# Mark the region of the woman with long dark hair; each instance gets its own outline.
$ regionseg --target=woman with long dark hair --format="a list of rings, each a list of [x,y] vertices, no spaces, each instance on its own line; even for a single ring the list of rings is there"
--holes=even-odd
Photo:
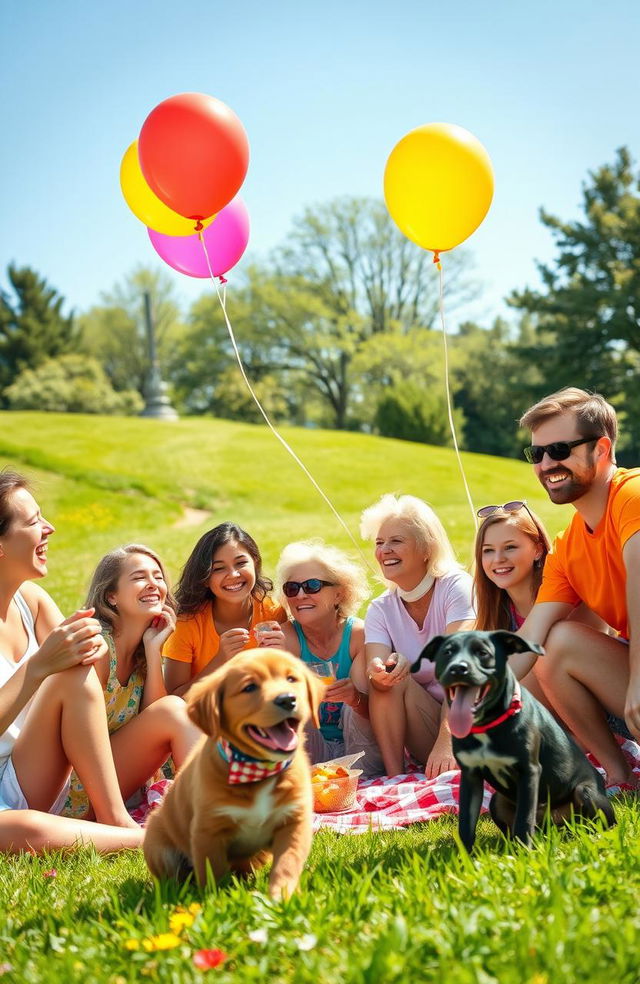
[[[65,620],[50,596],[35,582],[46,575],[48,541],[55,528],[44,518],[24,476],[9,470],[0,472],[0,851],[43,850],[92,843],[100,852],[141,845],[143,831],[127,814],[119,787],[108,734],[101,686],[93,664],[100,660],[106,649],[100,625],[91,608],[78,611]],[[68,819],[59,815],[65,803],[72,766],[81,775],[92,798],[97,822]]]
[[[183,696],[194,682],[210,673],[240,651],[257,646],[284,646],[284,636],[279,624],[286,621],[286,612],[267,596],[274,584],[262,573],[262,558],[256,542],[249,534],[235,523],[225,522],[204,534],[197,543],[186,563],[176,590],[178,620],[175,631],[164,646],[166,689],[171,693]],[[264,630],[256,634],[257,625]]]

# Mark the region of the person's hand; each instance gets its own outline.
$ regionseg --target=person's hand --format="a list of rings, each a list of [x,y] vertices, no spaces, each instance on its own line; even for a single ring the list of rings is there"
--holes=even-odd
[[[358,692],[351,680],[348,677],[337,681],[326,687],[325,700],[335,702],[343,702],[351,706],[358,703]]]
[[[80,664],[89,665],[96,662],[108,651],[99,620],[92,617],[94,608],[77,611],[66,619],[50,633],[28,662],[29,668],[41,681],[51,675]]]
[[[285,637],[281,627],[276,622],[277,626],[267,631],[262,631],[259,635],[257,643],[259,648],[285,648]]]
[[[368,667],[368,677],[376,688],[382,690],[389,689],[406,679],[410,671],[410,662],[405,656],[399,653],[392,653],[383,661],[379,656],[372,659]]]
[[[632,678],[629,682],[626,697],[624,713],[625,721],[630,731],[636,738],[640,738],[640,680],[635,680]]]
[[[163,645],[175,629],[176,621],[175,614],[171,606],[165,603],[161,614],[154,616],[150,624],[143,634],[143,643],[146,649],[151,646],[154,650],[161,651]]]
[[[451,736],[448,731],[441,730],[432,749],[427,761],[425,769],[425,776],[429,779],[433,779],[445,772],[451,771],[459,768],[454,756],[452,748]]]
[[[250,638],[249,631],[245,628],[233,628],[221,634],[220,641],[219,652],[224,662],[243,650]]]

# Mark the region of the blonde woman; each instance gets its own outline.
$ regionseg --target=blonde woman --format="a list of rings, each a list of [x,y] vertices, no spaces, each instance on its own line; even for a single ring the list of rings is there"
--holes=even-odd
[[[112,750],[120,788],[125,800],[146,783],[171,755],[177,770],[202,733],[189,719],[182,698],[167,694],[163,678],[161,653],[163,644],[175,628],[174,604],[170,594],[164,567],[156,552],[141,544],[127,544],[108,553],[98,563],[89,588],[87,603],[101,624],[108,651],[95,666],[102,685]],[[70,816],[84,816],[89,807],[89,798],[78,777],[74,776],[64,812]]]
[[[409,667],[433,636],[474,628],[475,614],[472,601],[472,579],[458,564],[443,526],[431,507],[415,496],[387,494],[362,513],[361,536],[375,541],[375,553],[387,590],[371,603],[365,617],[365,643],[366,675],[369,681],[369,707],[371,724],[383,757],[387,774],[396,775],[405,772],[405,748],[424,768],[429,779],[457,767],[452,752],[443,691],[435,679],[433,665],[428,663],[418,675],[410,676]],[[356,676],[363,687],[367,681]]]
[[[355,614],[369,594],[364,571],[343,552],[318,540],[290,543],[283,551],[278,563],[276,578],[283,601],[292,616],[282,627],[285,638],[285,648],[308,664],[332,662],[336,671],[336,681],[327,687],[325,700],[320,707],[320,729],[309,730],[307,746],[313,762],[324,761],[363,750],[366,756],[358,762],[366,777],[383,773],[384,767],[368,719],[368,696],[357,688],[351,678],[352,666],[364,660],[364,623]]]

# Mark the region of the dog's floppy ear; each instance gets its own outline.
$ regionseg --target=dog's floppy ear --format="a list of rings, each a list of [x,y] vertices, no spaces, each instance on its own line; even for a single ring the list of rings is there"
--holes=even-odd
[[[415,673],[419,671],[423,659],[424,659],[434,662],[439,649],[446,636],[442,635],[439,635],[432,638],[422,651],[416,660],[412,664],[410,668],[411,673]]]
[[[539,645],[527,640],[512,632],[500,630],[489,633],[491,640],[495,646],[503,650],[507,656],[516,653],[520,653],[531,652],[540,655],[544,655],[544,649]]]
[[[220,733],[221,708],[224,692],[224,674],[217,672],[196,684],[189,691],[187,707],[188,716],[203,732],[214,738],[218,737]]]

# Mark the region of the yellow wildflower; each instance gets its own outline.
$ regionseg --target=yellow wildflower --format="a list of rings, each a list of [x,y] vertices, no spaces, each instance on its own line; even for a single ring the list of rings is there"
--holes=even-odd
[[[171,949],[181,945],[181,938],[172,932],[160,934],[143,940],[142,943],[144,950],[148,952]]]
[[[171,932],[178,935],[186,928],[190,927],[193,923],[195,919],[195,916],[188,912],[180,912],[176,911],[170,916],[169,921]]]

